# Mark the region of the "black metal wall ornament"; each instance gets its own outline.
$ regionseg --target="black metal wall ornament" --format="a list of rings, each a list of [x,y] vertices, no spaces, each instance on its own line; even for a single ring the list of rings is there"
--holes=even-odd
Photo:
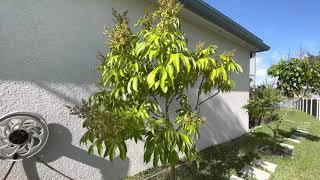
[[[34,113],[24,112],[14,112],[6,115],[0,118],[0,159],[5,160],[9,160],[16,161],[25,159],[31,157],[37,153],[43,148],[47,141],[49,134],[48,125],[40,115]]]
[[[34,156],[39,162],[68,179],[73,180],[73,179],[48,164],[36,155],[45,145],[48,139],[49,134],[49,130],[46,121],[39,115],[35,113],[25,112],[15,112],[2,116],[0,119],[0,160],[8,160],[12,162],[9,168],[4,177],[4,180],[6,180],[10,173],[16,161],[25,160]]]

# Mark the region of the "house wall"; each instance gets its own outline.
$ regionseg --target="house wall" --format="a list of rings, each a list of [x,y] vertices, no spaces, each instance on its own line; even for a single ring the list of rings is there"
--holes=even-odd
[[[101,33],[104,25],[112,26],[111,8],[124,10],[128,8],[132,23],[142,15],[144,8],[152,6],[149,2],[144,0],[44,0],[2,0],[0,10],[0,115],[16,111],[24,111],[37,113],[44,117],[48,124],[50,132],[48,143],[38,156],[50,165],[65,174],[75,179],[118,179],[125,176],[135,174],[152,166],[143,164],[143,143],[128,142],[129,146],[128,159],[121,162],[118,157],[113,162],[94,156],[89,156],[85,150],[87,148],[79,145],[79,141],[85,130],[82,127],[82,120],[70,115],[65,105],[74,105],[79,103],[81,99],[89,96],[96,89],[92,82],[98,77],[94,69],[98,63],[96,56],[98,51],[105,52],[105,36]],[[218,45],[221,51],[237,49],[237,58],[245,72],[236,78],[236,87],[232,92],[222,94],[204,104],[201,113],[207,117],[206,128],[201,129],[201,138],[197,145],[200,149],[238,137],[248,131],[248,116],[241,108],[246,102],[248,98],[249,80],[249,50],[219,36],[203,24],[199,24],[198,20],[186,15],[183,19],[183,28],[190,40],[190,47],[194,47],[195,42],[202,41]],[[8,179],[63,179],[63,177],[32,158],[21,162],[16,163]],[[9,167],[10,162],[0,160],[0,178],[2,178]],[[196,94],[196,90],[190,90],[189,93]]]

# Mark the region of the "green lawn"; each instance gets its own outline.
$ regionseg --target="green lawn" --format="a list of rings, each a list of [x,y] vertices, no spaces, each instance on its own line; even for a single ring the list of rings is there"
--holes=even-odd
[[[257,152],[257,149],[260,145],[271,144],[271,130],[264,126],[257,128],[247,135],[241,137],[231,142],[211,147],[201,151],[202,160],[198,170],[194,164],[182,164],[177,169],[177,175],[178,179],[228,179],[233,174],[237,174],[242,167],[250,162],[254,159],[259,158],[274,163],[278,165],[276,172],[272,175],[271,179],[280,180],[284,179],[289,180],[297,179],[298,180],[315,180],[320,179],[320,122],[313,117],[301,112],[289,112],[285,119],[291,121],[295,121],[295,123],[286,121],[283,121],[280,128],[280,132],[283,137],[288,137],[292,134],[292,130],[297,127],[299,122],[310,122],[309,132],[310,134],[299,144],[289,142],[285,142],[295,146],[292,157],[284,157],[263,155]],[[160,167],[143,172],[133,177],[129,177],[129,179],[144,179],[162,171],[168,169],[165,167]],[[168,179],[169,175],[169,171],[168,171],[151,178],[152,179]]]

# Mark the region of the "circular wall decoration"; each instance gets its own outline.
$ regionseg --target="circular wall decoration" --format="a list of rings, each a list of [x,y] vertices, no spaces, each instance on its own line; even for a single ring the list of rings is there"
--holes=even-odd
[[[0,118],[0,159],[7,160],[14,160],[12,161],[22,160],[31,157],[41,150],[44,146],[48,138],[49,132],[47,124],[42,117],[34,113],[24,112],[14,112],[16,113],[11,113]]]

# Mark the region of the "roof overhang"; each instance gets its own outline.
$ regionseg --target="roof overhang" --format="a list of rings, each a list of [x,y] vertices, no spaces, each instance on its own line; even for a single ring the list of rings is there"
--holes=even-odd
[[[246,29],[226,16],[211,6],[201,0],[181,0],[182,4],[183,2],[184,7],[203,18],[208,21],[220,27],[231,34],[254,46],[254,48],[251,52],[258,52],[267,51],[271,48],[269,46],[265,44],[262,40]]]

